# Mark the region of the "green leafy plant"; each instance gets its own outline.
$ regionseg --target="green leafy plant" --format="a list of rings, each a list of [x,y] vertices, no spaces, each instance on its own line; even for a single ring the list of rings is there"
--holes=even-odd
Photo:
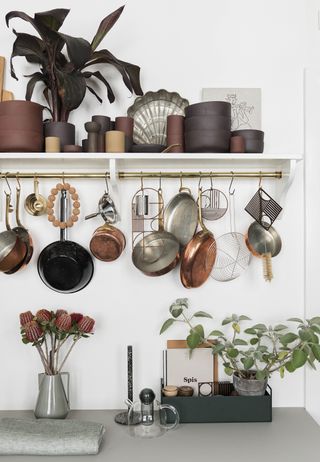
[[[82,338],[88,338],[92,333],[95,323],[93,319],[88,316],[84,316],[80,313],[73,313],[69,314],[67,311],[60,309],[54,312],[46,309],[40,309],[35,315],[30,311],[24,312],[20,314],[20,329],[23,343],[35,346],[40,356],[46,374],[51,375],[60,373],[71,352],[78,341]],[[69,343],[69,347],[60,362],[60,357],[62,352],[62,348],[66,347]]]
[[[136,65],[120,60],[106,49],[97,50],[98,46],[119,18],[122,13],[124,5],[102,20],[95,35],[90,44],[86,39],[69,36],[59,31],[70,10],[66,9],[54,9],[49,11],[37,13],[32,17],[21,11],[11,11],[6,16],[7,27],[13,18],[19,18],[31,24],[36,31],[38,36],[17,32],[13,29],[16,38],[14,42],[11,57],[11,76],[18,80],[13,65],[13,58],[19,56],[25,57],[28,62],[39,66],[39,71],[27,76],[29,80],[25,96],[26,100],[31,100],[36,83],[44,84],[43,94],[47,102],[53,121],[67,121],[71,111],[77,108],[83,100],[87,90],[93,94],[102,103],[101,98],[88,83],[91,79],[96,79],[105,85],[110,104],[116,99],[109,82],[99,70],[93,71],[87,69],[92,66],[99,64],[111,65],[119,71],[127,88],[133,93],[139,95],[143,94],[140,84],[140,68]],[[66,46],[67,55],[62,52]]]
[[[242,324],[251,320],[247,316],[233,314],[222,321],[221,327],[216,328],[206,335],[203,325],[195,323],[195,318],[213,318],[209,313],[199,311],[189,315],[187,299],[177,299],[169,308],[171,317],[164,322],[160,331],[160,335],[177,322],[184,323],[188,329],[187,344],[191,351],[201,344],[206,344],[212,348],[212,353],[221,356],[226,374],[231,375],[235,373],[241,378],[262,380],[270,377],[272,373],[279,372],[282,378],[286,371],[291,373],[308,363],[314,370],[316,361],[320,362],[320,347],[319,343],[320,329],[320,317],[314,317],[305,321],[299,318],[291,318],[287,321],[294,323],[295,328],[291,329],[285,324],[278,324],[274,326],[267,326],[261,322],[243,329]]]

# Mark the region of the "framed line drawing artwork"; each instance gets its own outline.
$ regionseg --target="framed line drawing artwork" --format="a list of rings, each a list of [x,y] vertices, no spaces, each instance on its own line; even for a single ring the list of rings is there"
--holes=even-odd
[[[211,101],[225,101],[231,103],[231,130],[250,129],[254,129],[261,130],[261,88],[204,88],[202,91],[202,102]]]

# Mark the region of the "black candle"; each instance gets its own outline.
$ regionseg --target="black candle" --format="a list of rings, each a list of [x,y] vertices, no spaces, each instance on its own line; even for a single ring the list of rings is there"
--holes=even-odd
[[[127,369],[128,379],[128,399],[131,401],[133,401],[133,357],[132,346],[130,345],[128,345],[127,350],[127,363],[128,371]]]

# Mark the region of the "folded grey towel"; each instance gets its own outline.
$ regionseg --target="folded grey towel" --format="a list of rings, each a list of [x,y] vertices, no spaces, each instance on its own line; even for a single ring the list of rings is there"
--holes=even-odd
[[[0,455],[74,455],[97,454],[102,440],[105,429],[102,425],[98,423],[75,420],[60,420],[42,419],[38,420],[28,419],[23,420],[11,418],[4,418],[0,420]]]

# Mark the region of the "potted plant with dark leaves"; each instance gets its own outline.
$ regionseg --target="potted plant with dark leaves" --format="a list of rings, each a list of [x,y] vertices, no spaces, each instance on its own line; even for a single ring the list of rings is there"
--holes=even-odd
[[[62,372],[63,368],[73,349],[80,339],[89,337],[93,332],[95,321],[88,316],[84,316],[79,313],[73,313],[69,314],[67,311],[60,309],[54,312],[46,309],[40,309],[35,315],[29,311],[20,314],[20,326],[23,343],[30,344],[36,348],[39,354],[45,372],[39,375],[39,392],[34,414],[38,418],[65,418],[69,411],[69,392],[65,390],[62,379],[62,374],[65,374],[68,382],[67,388],[69,389],[69,373]]]
[[[171,317],[165,321],[161,329],[160,335],[174,324],[179,323],[184,323],[188,329],[187,344],[191,351],[201,344],[206,344],[212,349],[212,353],[217,354],[222,358],[225,373],[233,378],[234,387],[239,395],[252,396],[264,395],[268,381],[272,374],[278,372],[282,378],[286,372],[292,373],[308,363],[315,370],[315,362],[320,362],[320,347],[319,343],[320,329],[320,316],[305,320],[298,318],[292,318],[287,321],[294,325],[291,329],[287,324],[277,324],[273,326],[268,326],[263,323],[254,324],[243,329],[242,324],[251,320],[247,316],[234,314],[224,319],[219,327],[215,327],[206,335],[204,325],[196,323],[197,318],[208,318],[213,319],[211,315],[203,311],[189,313],[188,299],[178,299],[169,307]]]
[[[22,11],[11,11],[6,16],[7,26],[13,18],[19,18],[29,23],[36,30],[37,35],[30,34],[13,31],[16,37],[13,46],[11,58],[11,76],[18,80],[13,65],[13,57],[22,56],[29,62],[35,65],[40,69],[28,76],[29,80],[27,85],[25,99],[31,101],[36,84],[40,83],[43,88],[42,92],[51,115],[51,123],[45,124],[45,136],[59,136],[62,144],[74,144],[74,126],[68,123],[70,112],[79,107],[83,100],[87,91],[93,94],[101,104],[102,99],[97,92],[91,85],[90,81],[96,80],[105,86],[110,104],[115,100],[115,95],[108,80],[100,70],[91,70],[92,66],[99,65],[105,65],[106,71],[110,65],[115,68],[121,75],[125,86],[133,93],[139,95],[143,94],[140,84],[140,68],[136,65],[118,59],[107,49],[96,49],[121,15],[124,5],[107,16],[102,20],[94,37],[90,42],[85,39],[72,36],[59,32],[70,10],[66,9],[54,9],[49,11],[37,13],[32,17]]]

